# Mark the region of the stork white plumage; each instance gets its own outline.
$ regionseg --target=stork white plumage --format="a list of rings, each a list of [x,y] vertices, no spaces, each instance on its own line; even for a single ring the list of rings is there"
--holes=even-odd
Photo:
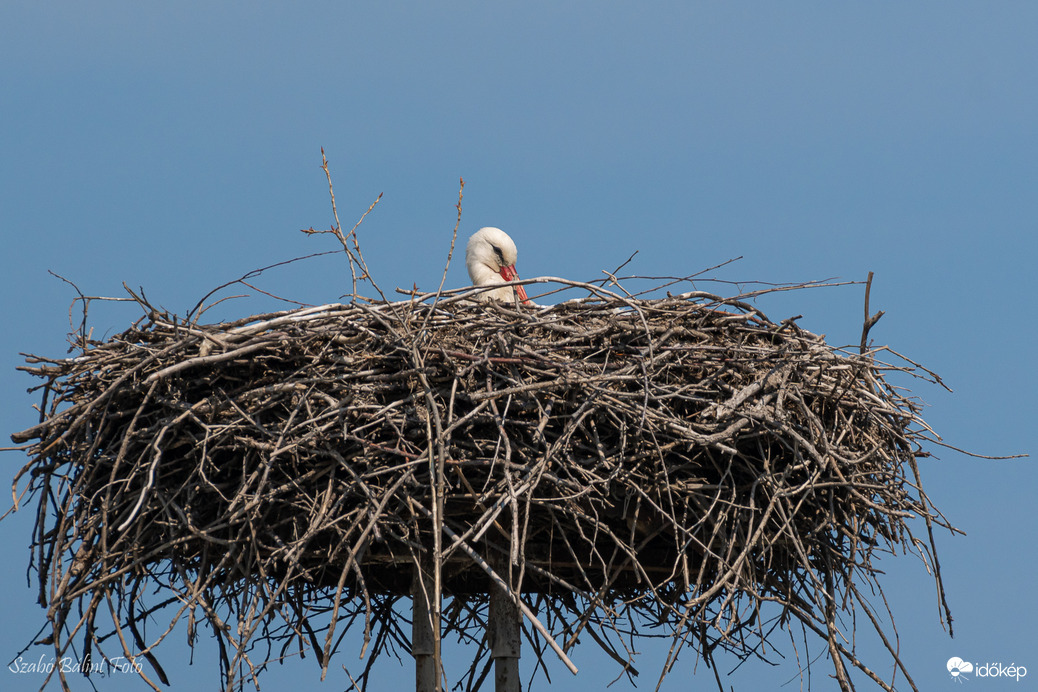
[[[483,227],[471,236],[468,242],[466,252],[466,264],[473,286],[490,286],[518,279],[515,265],[517,258],[517,248],[510,236],[499,228],[491,227]],[[498,288],[482,292],[476,296],[479,301],[513,302],[516,295],[522,303],[530,303],[523,286],[502,286]]]

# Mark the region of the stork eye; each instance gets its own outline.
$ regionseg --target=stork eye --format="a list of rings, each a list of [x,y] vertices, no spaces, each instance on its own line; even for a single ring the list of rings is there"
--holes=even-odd
[[[492,244],[492,247],[497,256],[500,263],[504,264],[504,259],[503,254],[500,248]]]

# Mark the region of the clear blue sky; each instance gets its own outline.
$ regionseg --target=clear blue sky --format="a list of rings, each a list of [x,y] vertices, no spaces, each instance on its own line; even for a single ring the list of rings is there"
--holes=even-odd
[[[343,223],[352,223],[381,191],[385,197],[361,228],[370,267],[385,287],[437,286],[454,224],[458,177],[466,178],[462,235],[488,224],[503,227],[520,243],[520,274],[594,279],[638,250],[632,272],[687,275],[741,255],[719,278],[784,282],[876,274],[871,305],[886,312],[872,336],[941,373],[955,393],[918,383],[929,423],[955,446],[990,454],[1034,453],[1037,321],[1032,301],[1038,220],[1038,5],[1032,2],[790,3],[364,3],[179,2],[164,3],[7,0],[0,8],[0,320],[0,425],[7,434],[33,424],[31,378],[15,371],[19,351],[62,356],[71,291],[46,270],[71,278],[88,294],[118,296],[123,281],[180,314],[212,287],[262,265],[333,247],[328,236],[305,238],[297,229],[331,223],[319,148],[329,155]],[[909,669],[925,690],[954,689],[944,666],[948,658],[1029,666],[1032,676],[1013,689],[1038,689],[1034,460],[986,461],[939,449],[922,467],[930,497],[968,537],[937,536],[957,637],[942,631],[931,581],[915,558],[887,559],[885,581]],[[3,607],[0,654],[6,664],[44,621],[25,579],[30,518],[23,512],[1,523]],[[855,342],[861,330],[862,290],[856,286],[762,301],[761,307],[776,320],[803,312],[802,325],[838,344]],[[341,258],[333,256],[265,276],[262,287],[313,303],[333,302],[350,287]],[[176,688],[215,685],[216,665],[204,650],[189,667],[182,632],[160,652]],[[777,689],[796,669],[789,646],[779,669],[750,663],[724,680],[739,689]],[[600,689],[616,672],[590,642],[573,652],[582,689]],[[712,675],[686,655],[664,690],[713,689]],[[269,689],[315,683],[313,658],[272,671]],[[130,308],[97,308],[94,336],[116,333],[138,315]],[[638,689],[651,689],[667,650],[665,645],[645,642]],[[383,667],[384,689],[407,689],[412,675],[408,662]],[[35,689],[41,680],[0,669],[0,689]],[[247,315],[273,306],[257,300],[224,304],[222,316]],[[862,656],[885,673],[886,659],[876,645],[864,642]],[[143,689],[139,682],[122,678],[99,683],[105,690]],[[322,689],[344,690],[347,678],[335,667]],[[827,690],[828,663],[820,660],[813,684]],[[468,282],[460,262],[447,275],[450,287]],[[5,452],[0,461],[11,475],[23,457]],[[552,680],[570,688],[569,672],[555,665]],[[974,691],[1009,684],[975,678]],[[354,648],[340,660],[358,669]]]

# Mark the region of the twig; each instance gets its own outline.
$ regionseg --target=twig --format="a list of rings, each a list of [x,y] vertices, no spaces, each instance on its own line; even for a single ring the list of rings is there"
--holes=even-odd
[[[864,309],[864,321],[860,345],[860,352],[863,356],[868,350],[868,335],[871,329],[885,313],[881,310],[871,316],[869,306],[873,272],[870,271],[867,279],[865,292]]]

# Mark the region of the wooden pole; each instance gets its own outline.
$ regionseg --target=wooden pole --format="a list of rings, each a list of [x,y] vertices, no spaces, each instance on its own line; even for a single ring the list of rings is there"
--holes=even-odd
[[[415,567],[412,588],[412,601],[413,605],[412,620],[412,654],[415,660],[416,692],[440,692],[440,677],[437,663],[436,646],[438,639],[434,634],[434,627],[438,629],[438,622],[434,622],[434,615],[440,609],[433,607],[434,590],[430,573],[422,574],[421,568]]]
[[[491,655],[495,663],[495,692],[522,692],[519,674],[519,663],[521,643],[520,622],[520,613],[512,593],[492,579],[490,588],[488,626]]]

